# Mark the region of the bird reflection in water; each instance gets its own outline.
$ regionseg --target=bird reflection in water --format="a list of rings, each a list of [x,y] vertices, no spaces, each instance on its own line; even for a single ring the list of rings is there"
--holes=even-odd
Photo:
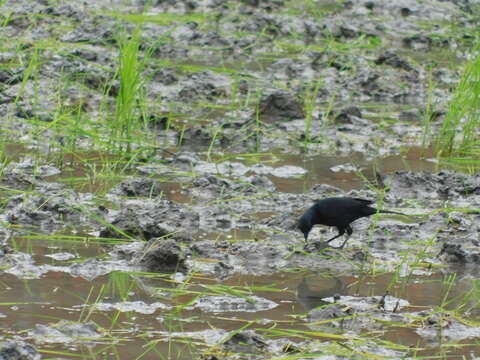
[[[347,285],[341,278],[323,278],[308,276],[310,277],[303,277],[296,290],[296,295],[299,303],[305,308],[306,312],[319,306],[331,304],[321,299],[331,297],[335,297],[347,294]],[[312,283],[314,278],[317,280],[313,289],[309,286],[309,282]]]

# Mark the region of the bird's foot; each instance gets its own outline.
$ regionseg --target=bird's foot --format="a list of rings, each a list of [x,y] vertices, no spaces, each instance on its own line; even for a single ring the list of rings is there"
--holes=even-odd
[[[342,250],[345,246],[347,243],[349,239],[349,237],[347,237],[343,243],[341,243],[343,244],[337,247],[334,247],[330,246],[335,249]]]
[[[312,242],[305,244],[304,249],[305,251],[310,252],[316,252],[321,251],[327,248],[331,248],[330,247],[326,242],[322,241],[315,241],[317,242]]]

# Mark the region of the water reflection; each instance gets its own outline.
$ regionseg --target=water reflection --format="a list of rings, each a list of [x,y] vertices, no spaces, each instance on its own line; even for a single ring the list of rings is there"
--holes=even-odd
[[[347,284],[342,279],[337,277],[328,279],[315,277],[303,277],[296,290],[297,299],[300,304],[308,311],[319,306],[330,304],[322,299],[339,295],[346,295],[347,291]],[[310,285],[315,278],[315,285],[311,286]]]

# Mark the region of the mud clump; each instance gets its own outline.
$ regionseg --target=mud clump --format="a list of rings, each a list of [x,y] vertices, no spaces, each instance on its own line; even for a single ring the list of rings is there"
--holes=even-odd
[[[273,227],[285,230],[295,231],[298,226],[298,221],[302,213],[296,212],[285,212],[277,215],[273,215],[261,221],[262,225],[269,227]]]
[[[1,262],[1,261],[6,255],[14,253],[14,250],[8,245],[4,244],[0,244],[0,264]]]
[[[140,204],[135,202],[123,204],[122,209],[111,217],[110,222],[111,226],[104,227],[100,232],[99,236],[109,238],[123,236],[122,232],[129,236],[138,237],[148,240],[157,237],[163,237],[180,231],[192,233],[198,231],[199,223],[199,214],[173,202],[168,200],[159,200],[157,201],[142,201]]]
[[[362,117],[361,109],[356,106],[350,106],[340,110],[339,112],[334,115],[335,117],[335,123],[342,124],[351,124],[357,119],[361,119]]]
[[[159,182],[154,179],[148,178],[136,178],[123,181],[116,187],[111,192],[117,195],[131,197],[154,197],[159,196],[162,192],[161,186]]]
[[[391,66],[395,68],[402,69],[408,71],[415,71],[415,69],[408,63],[409,62],[397,54],[391,51],[387,51],[381,55],[375,60],[375,64],[379,65],[384,64]]]
[[[315,309],[309,312],[308,316],[309,322],[316,322],[324,320],[342,319],[329,322],[329,328],[337,328],[345,326],[345,322],[344,317],[351,316],[356,312],[352,309],[348,308],[340,304],[333,304],[328,306],[322,307],[318,309]],[[351,320],[349,321],[346,322],[351,322]]]
[[[239,177],[238,182],[234,182],[228,179],[218,176],[205,174],[195,180],[189,191],[195,199],[212,200],[231,197],[233,193],[246,196],[256,194],[260,191],[272,191],[276,188],[272,181],[265,176],[261,175],[243,176]]]
[[[3,171],[0,181],[0,185],[15,189],[31,189],[40,184],[44,178],[59,174],[61,170],[49,164],[39,165],[34,163],[33,159],[28,158],[21,162],[13,162],[7,165]]]
[[[14,85],[22,81],[23,80],[23,76],[22,71],[16,70],[0,70],[0,83],[2,83],[8,85]]]
[[[153,239],[147,243],[145,247],[144,253],[139,256],[134,262],[144,267],[151,272],[187,272],[188,268],[186,264],[186,257],[182,250],[176,243],[174,240],[157,239]]]
[[[75,343],[79,341],[88,342],[90,340],[80,340],[83,339],[93,339],[101,337],[101,333],[98,331],[97,327],[93,322],[83,323],[78,323],[62,320],[60,322],[50,325],[37,324],[35,328],[28,333],[33,337],[34,337],[36,342],[41,343]]]
[[[41,356],[34,347],[22,341],[6,341],[0,343],[0,360],[40,360]]]
[[[178,85],[180,89],[177,94],[177,99],[191,101],[193,99],[199,102],[201,98],[213,101],[220,97],[224,97],[228,96],[227,86],[229,82],[227,78],[219,74],[216,74],[210,71],[202,71],[191,75],[190,79],[181,80]]]
[[[405,110],[400,112],[399,115],[399,120],[402,121],[414,123],[417,123],[421,120],[422,116],[421,112],[417,109],[408,109],[410,110]]]
[[[250,296],[246,298],[231,296],[210,296],[206,295],[198,298],[195,302],[195,306],[206,312],[255,312],[268,310],[277,307],[276,303],[270,300],[256,296]]]
[[[252,175],[254,176],[240,178],[248,185],[253,185],[247,189],[247,192],[256,193],[258,188],[263,189],[267,191],[271,191],[272,192],[276,190],[276,186],[275,185],[268,177],[260,175]]]
[[[198,241],[190,245],[190,251],[197,256],[214,259],[227,261],[228,256],[226,252],[230,246],[227,242],[223,241],[214,243],[208,241],[204,242]]]
[[[200,199],[208,200],[220,197],[224,192],[229,193],[225,190],[231,190],[233,185],[231,181],[212,175],[207,175],[197,178],[193,184],[193,188],[189,190],[195,198]]]
[[[308,319],[312,323],[311,327],[317,330],[336,333],[340,329],[344,330],[348,329],[355,332],[359,332],[363,329],[370,329],[382,326],[377,324],[370,319],[361,315],[366,314],[385,321],[395,321],[401,323],[410,323],[411,320],[408,314],[403,314],[398,311],[409,305],[408,301],[387,295],[382,296],[357,297],[353,296],[339,296],[321,299],[327,302],[333,303],[331,305],[319,307],[310,311]]]
[[[305,116],[304,110],[302,105],[295,96],[285,91],[277,91],[265,96],[261,99],[260,106],[260,116],[262,120],[266,120],[270,122],[281,120],[303,119]]]
[[[152,80],[156,81],[164,85],[168,86],[178,82],[178,78],[174,69],[170,68],[164,68],[154,72]]]
[[[223,345],[224,348],[230,351],[240,353],[255,353],[266,350],[267,346],[267,343],[265,339],[251,330],[247,330],[236,333],[227,340]]]
[[[295,250],[295,243],[297,243],[299,248],[303,246],[303,241],[294,239],[290,236],[286,237],[278,236],[278,241],[273,242],[264,240],[256,242],[248,241],[238,241],[232,244],[225,241],[214,243],[211,241],[198,241],[192,244],[189,248],[192,254],[192,259],[205,258],[219,260],[216,263],[200,261],[195,263],[195,268],[218,278],[224,279],[235,274],[251,274],[257,276],[274,273],[286,269],[300,267],[314,269],[325,269],[334,267],[351,270],[351,263],[341,262],[336,259],[325,257],[319,261],[316,257]]]
[[[480,173],[470,175],[449,171],[442,171],[438,173],[398,171],[385,176],[385,183],[391,188],[395,190],[395,195],[404,198],[416,198],[428,200],[456,200],[460,197],[471,196],[476,195],[473,197],[480,195]]]
[[[468,248],[462,244],[456,243],[444,243],[442,248],[438,256],[443,258],[447,263],[468,264],[480,264],[480,247],[478,247],[478,240],[476,249],[472,249],[470,245]],[[468,244],[468,240],[465,242]]]
[[[212,134],[211,130],[204,128],[206,127],[200,126],[202,127],[192,127],[185,130],[183,134],[178,134],[178,144],[188,144],[191,146],[206,146],[212,142],[214,134]]]
[[[234,267],[225,263],[221,261],[219,261],[219,262],[215,264],[213,273],[217,279],[223,280],[229,277],[234,269]]]
[[[199,157],[196,153],[190,152],[180,152],[176,153],[174,158],[171,162],[171,165],[185,171],[191,171],[194,166],[201,161]]]
[[[92,44],[103,45],[115,43],[114,36],[115,38],[115,22],[110,18],[106,16],[97,16],[93,17],[89,16],[75,28],[61,37],[62,41],[74,43],[85,42]]]
[[[8,202],[6,208],[6,218],[9,223],[30,226],[37,226],[43,229],[48,229],[61,228],[69,225],[78,223],[91,224],[92,222],[87,215],[84,210],[92,210],[90,195],[86,194],[80,194],[57,183],[40,183],[36,188],[34,193],[25,193],[12,197]]]
[[[440,340],[437,335],[441,330],[442,336],[441,341],[460,341],[465,339],[476,338],[480,337],[480,327],[465,323],[460,321],[449,313],[441,312],[424,311],[418,314],[424,319],[416,330],[419,335],[428,340],[429,344],[437,344]]]

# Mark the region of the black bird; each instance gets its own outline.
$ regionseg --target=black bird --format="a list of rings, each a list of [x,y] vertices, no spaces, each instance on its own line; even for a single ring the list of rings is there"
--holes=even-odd
[[[374,214],[378,212],[391,214],[406,215],[398,212],[383,210],[378,210],[370,206],[373,201],[357,198],[340,197],[336,198],[328,198],[318,201],[303,214],[299,220],[298,227],[303,233],[307,243],[308,235],[313,226],[317,224],[331,226],[335,226],[340,233],[325,242],[328,243],[341,236],[347,232],[348,236],[342,245],[337,248],[342,249],[348,241],[348,237],[354,232],[349,224],[362,217],[366,217]]]

